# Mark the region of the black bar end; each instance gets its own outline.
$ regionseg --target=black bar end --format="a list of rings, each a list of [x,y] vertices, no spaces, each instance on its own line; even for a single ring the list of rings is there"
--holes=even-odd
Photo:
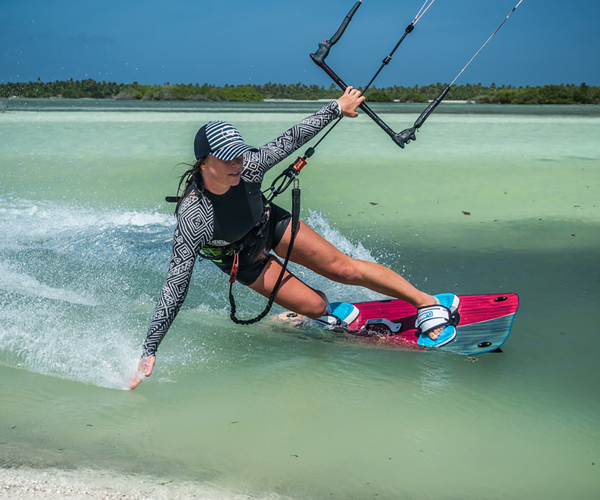
[[[412,141],[416,141],[416,130],[413,126],[413,128],[406,129],[399,133],[395,134],[392,137],[395,143],[403,149],[404,149],[405,145]]]

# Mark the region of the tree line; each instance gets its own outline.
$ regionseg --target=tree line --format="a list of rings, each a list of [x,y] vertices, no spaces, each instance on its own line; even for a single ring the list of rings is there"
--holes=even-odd
[[[9,83],[0,84],[0,97],[45,98],[59,97],[68,98],[110,98],[120,100],[256,101],[270,99],[313,100],[338,98],[342,92],[333,84],[328,87],[298,83],[289,85],[269,83],[262,85],[226,85],[222,87],[212,84],[176,84],[152,85],[135,83],[125,84],[104,81],[99,82],[92,79],[43,82],[38,77],[37,81],[25,83]],[[594,86],[569,84],[516,87],[509,85],[496,86],[493,82],[490,86],[484,86],[480,83],[452,86],[445,100],[457,100],[481,103],[516,104],[600,104],[600,87]],[[366,93],[366,100],[372,102],[426,102],[438,96],[447,85],[439,83],[429,85],[408,87],[399,86],[372,88]]]

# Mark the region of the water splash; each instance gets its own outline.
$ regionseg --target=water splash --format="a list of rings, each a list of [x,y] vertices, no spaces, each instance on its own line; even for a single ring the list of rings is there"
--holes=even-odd
[[[79,304],[93,306],[100,303],[87,293],[61,288],[55,288],[39,282],[38,280],[28,274],[15,271],[10,265],[0,262],[0,290],[31,296],[63,301],[73,304]]]
[[[3,241],[0,246],[0,251],[8,250],[13,251],[35,248],[42,248],[65,254],[71,254],[83,259],[102,261],[107,258],[123,263],[122,255],[127,254],[135,261],[141,258],[149,259],[163,254],[164,247],[169,248],[175,222],[174,217],[156,212],[150,213],[113,210],[94,210],[55,202],[19,200],[18,203],[0,199],[0,237]],[[154,252],[149,250],[155,246]]]
[[[0,199],[0,320],[0,363],[14,367],[19,366],[35,372],[111,388],[124,388],[136,368],[145,332],[167,269],[174,224],[173,216],[158,213],[111,210],[94,210],[73,205],[46,201],[27,202],[22,200],[18,203]],[[205,345],[195,340],[209,335],[215,322],[218,329],[228,330],[226,280],[222,272],[207,262],[197,263],[187,302],[178,321],[184,326],[194,314],[203,316],[196,328],[197,338],[181,339],[161,351],[161,366],[167,375],[182,369],[196,369],[206,359],[221,355],[213,342]],[[380,296],[364,289],[334,283],[302,267],[292,265],[291,270],[312,286],[326,291],[332,300],[369,300]],[[307,223],[334,245],[352,257],[373,261],[371,254],[360,242],[353,243],[332,226],[323,214],[311,210]],[[235,293],[242,310],[256,312],[264,306],[249,289],[238,286]]]
[[[77,311],[54,304],[40,303],[33,312],[28,302],[18,301],[12,304],[3,303],[0,318],[2,325],[0,329],[0,363],[8,366],[24,368],[34,372],[106,387],[124,389],[128,379],[134,372],[138,356],[138,347],[131,336],[127,336],[119,325],[107,324],[105,318],[99,317],[90,322],[76,321],[69,318],[71,311],[76,318]],[[94,314],[86,307],[88,314]]]
[[[328,295],[331,301],[342,301],[355,302],[382,299],[382,295],[364,288],[336,283],[305,269],[298,266],[291,266],[292,271],[312,286],[325,291]],[[372,262],[376,261],[369,250],[365,248],[362,242],[353,242],[345,236],[337,229],[330,224],[326,216],[320,212],[310,210],[306,223],[333,245],[347,255],[353,258]]]
[[[167,262],[173,222],[171,217],[155,213],[93,210],[54,202],[21,200],[17,203],[0,199],[0,320],[0,363],[41,373],[111,388],[124,388],[139,359],[140,332],[144,331],[145,320],[151,313],[151,301],[144,292],[145,275],[163,271]]]

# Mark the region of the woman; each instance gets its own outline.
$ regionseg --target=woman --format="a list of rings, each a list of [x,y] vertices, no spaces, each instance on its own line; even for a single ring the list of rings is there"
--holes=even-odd
[[[210,122],[197,131],[194,146],[197,163],[181,178],[186,186],[176,211],[178,220],[174,236],[173,248],[168,275],[154,313],[137,373],[130,383],[131,390],[152,373],[156,351],[186,297],[195,260],[201,253],[207,255],[224,271],[229,273],[232,268],[234,249],[244,246],[239,255],[239,268],[237,280],[264,296],[269,297],[282,270],[282,264],[270,251],[281,257],[286,255],[291,239],[290,213],[274,205],[266,212],[260,187],[265,173],[315,136],[332,121],[340,116],[357,117],[356,109],[365,99],[358,90],[348,87],[342,96],[259,149],[248,146],[234,127],[224,122]],[[455,336],[455,327],[450,325],[450,314],[456,310],[458,299],[450,294],[432,296],[418,290],[392,270],[375,263],[353,259],[338,250],[301,221],[289,259],[333,281],[365,287],[385,295],[402,299],[419,309],[420,334],[432,345],[448,341]],[[333,314],[323,293],[312,289],[287,270],[274,300],[283,307],[312,318]],[[348,318],[336,317],[340,322]]]

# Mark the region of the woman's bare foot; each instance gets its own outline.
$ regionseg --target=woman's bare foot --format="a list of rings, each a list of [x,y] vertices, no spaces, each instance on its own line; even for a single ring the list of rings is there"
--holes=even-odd
[[[428,333],[429,338],[434,341],[437,340],[440,335],[443,331],[445,327],[442,326],[433,330]],[[438,299],[437,298],[433,296],[429,296],[431,301],[428,305],[427,303],[426,306],[433,305],[439,305],[440,303]]]
[[[440,327],[436,329],[429,332],[428,335],[430,339],[434,341],[438,339],[439,336],[443,331],[445,327]]]

